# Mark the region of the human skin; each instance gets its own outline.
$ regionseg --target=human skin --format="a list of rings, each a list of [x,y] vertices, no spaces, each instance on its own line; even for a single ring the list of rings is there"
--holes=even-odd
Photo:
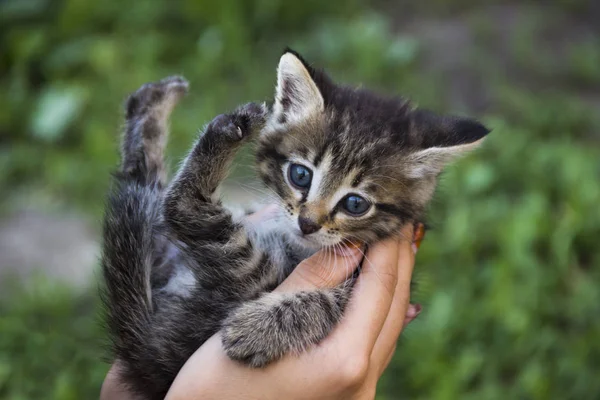
[[[421,306],[409,304],[410,283],[417,246],[412,242],[413,226],[406,226],[398,237],[376,244],[367,251],[350,301],[341,322],[322,343],[298,355],[290,354],[273,364],[261,369],[253,369],[229,359],[222,348],[218,333],[202,345],[184,365],[167,394],[167,399],[282,399],[373,399],[378,381],[393,356],[398,338],[403,328],[418,315]],[[290,292],[335,286],[344,281],[363,257],[362,251],[356,247],[344,255],[321,251],[299,264],[291,275],[275,291]],[[102,388],[100,399],[130,399],[134,398],[119,384],[118,361],[109,372]],[[268,211],[251,218],[264,218]]]

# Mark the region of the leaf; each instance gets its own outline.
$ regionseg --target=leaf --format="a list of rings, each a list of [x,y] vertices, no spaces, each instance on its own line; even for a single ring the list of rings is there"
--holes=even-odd
[[[31,129],[34,137],[50,142],[58,141],[64,134],[68,128],[75,120],[80,113],[84,104],[84,91],[74,87],[66,88],[50,87],[44,91],[41,95],[36,108],[32,116],[31,125]]]

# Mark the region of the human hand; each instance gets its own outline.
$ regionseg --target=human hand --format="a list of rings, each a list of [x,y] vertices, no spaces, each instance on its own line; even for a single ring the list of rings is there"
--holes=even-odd
[[[369,250],[343,321],[322,344],[296,357],[290,355],[277,363],[264,369],[250,369],[232,361],[224,354],[218,334],[214,336],[193,355],[180,372],[167,397],[177,399],[196,398],[291,398],[298,399],[307,398],[352,399],[373,398],[377,382],[393,355],[396,341],[403,327],[412,321],[420,311],[420,306],[408,304],[410,280],[416,251],[422,237],[422,228],[415,232],[412,246],[407,238],[413,237],[411,226],[402,231],[402,239],[392,239],[375,246]],[[282,291],[297,291],[334,286],[348,278],[348,262],[357,265],[362,256],[359,251],[344,257],[333,258],[321,252],[300,264],[285,282],[275,290]],[[108,373],[102,388],[101,399],[128,399],[133,398],[119,382],[118,360]],[[249,217],[254,223],[270,218],[275,209],[268,207]]]
[[[201,346],[182,368],[167,395],[167,399],[282,399],[374,399],[377,382],[392,358],[398,337],[404,327],[418,315],[421,306],[409,305],[410,283],[414,261],[414,246],[409,238],[413,237],[413,227],[405,227],[400,238],[390,239],[374,246],[368,251],[351,299],[342,321],[322,343],[297,356],[289,355],[278,362],[263,369],[252,369],[230,360],[224,352],[219,335],[214,336]],[[298,291],[335,286],[348,278],[347,264],[357,265],[362,257],[359,249],[344,256],[331,257],[325,252],[320,252],[300,264],[295,270],[276,290],[281,291]]]

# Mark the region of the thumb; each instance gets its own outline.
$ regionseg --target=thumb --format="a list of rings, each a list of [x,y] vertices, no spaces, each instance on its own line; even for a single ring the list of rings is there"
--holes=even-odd
[[[300,263],[285,281],[274,290],[277,292],[291,292],[324,288],[335,287],[349,278],[357,268],[364,254],[359,246],[351,244],[346,247],[333,250],[322,250]]]

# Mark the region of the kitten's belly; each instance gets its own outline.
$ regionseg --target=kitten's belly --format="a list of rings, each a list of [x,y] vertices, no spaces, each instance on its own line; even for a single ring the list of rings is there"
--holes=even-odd
[[[282,282],[300,262],[315,253],[315,249],[303,247],[299,241],[291,237],[289,232],[275,224],[257,224],[255,220],[251,223],[245,223],[241,221],[244,225],[250,240],[255,248],[268,255],[271,262],[278,271],[278,283]],[[156,259],[153,269],[152,286],[162,292],[185,298],[190,297],[197,282],[192,272],[188,267],[177,245],[170,243],[160,243],[160,254]]]

